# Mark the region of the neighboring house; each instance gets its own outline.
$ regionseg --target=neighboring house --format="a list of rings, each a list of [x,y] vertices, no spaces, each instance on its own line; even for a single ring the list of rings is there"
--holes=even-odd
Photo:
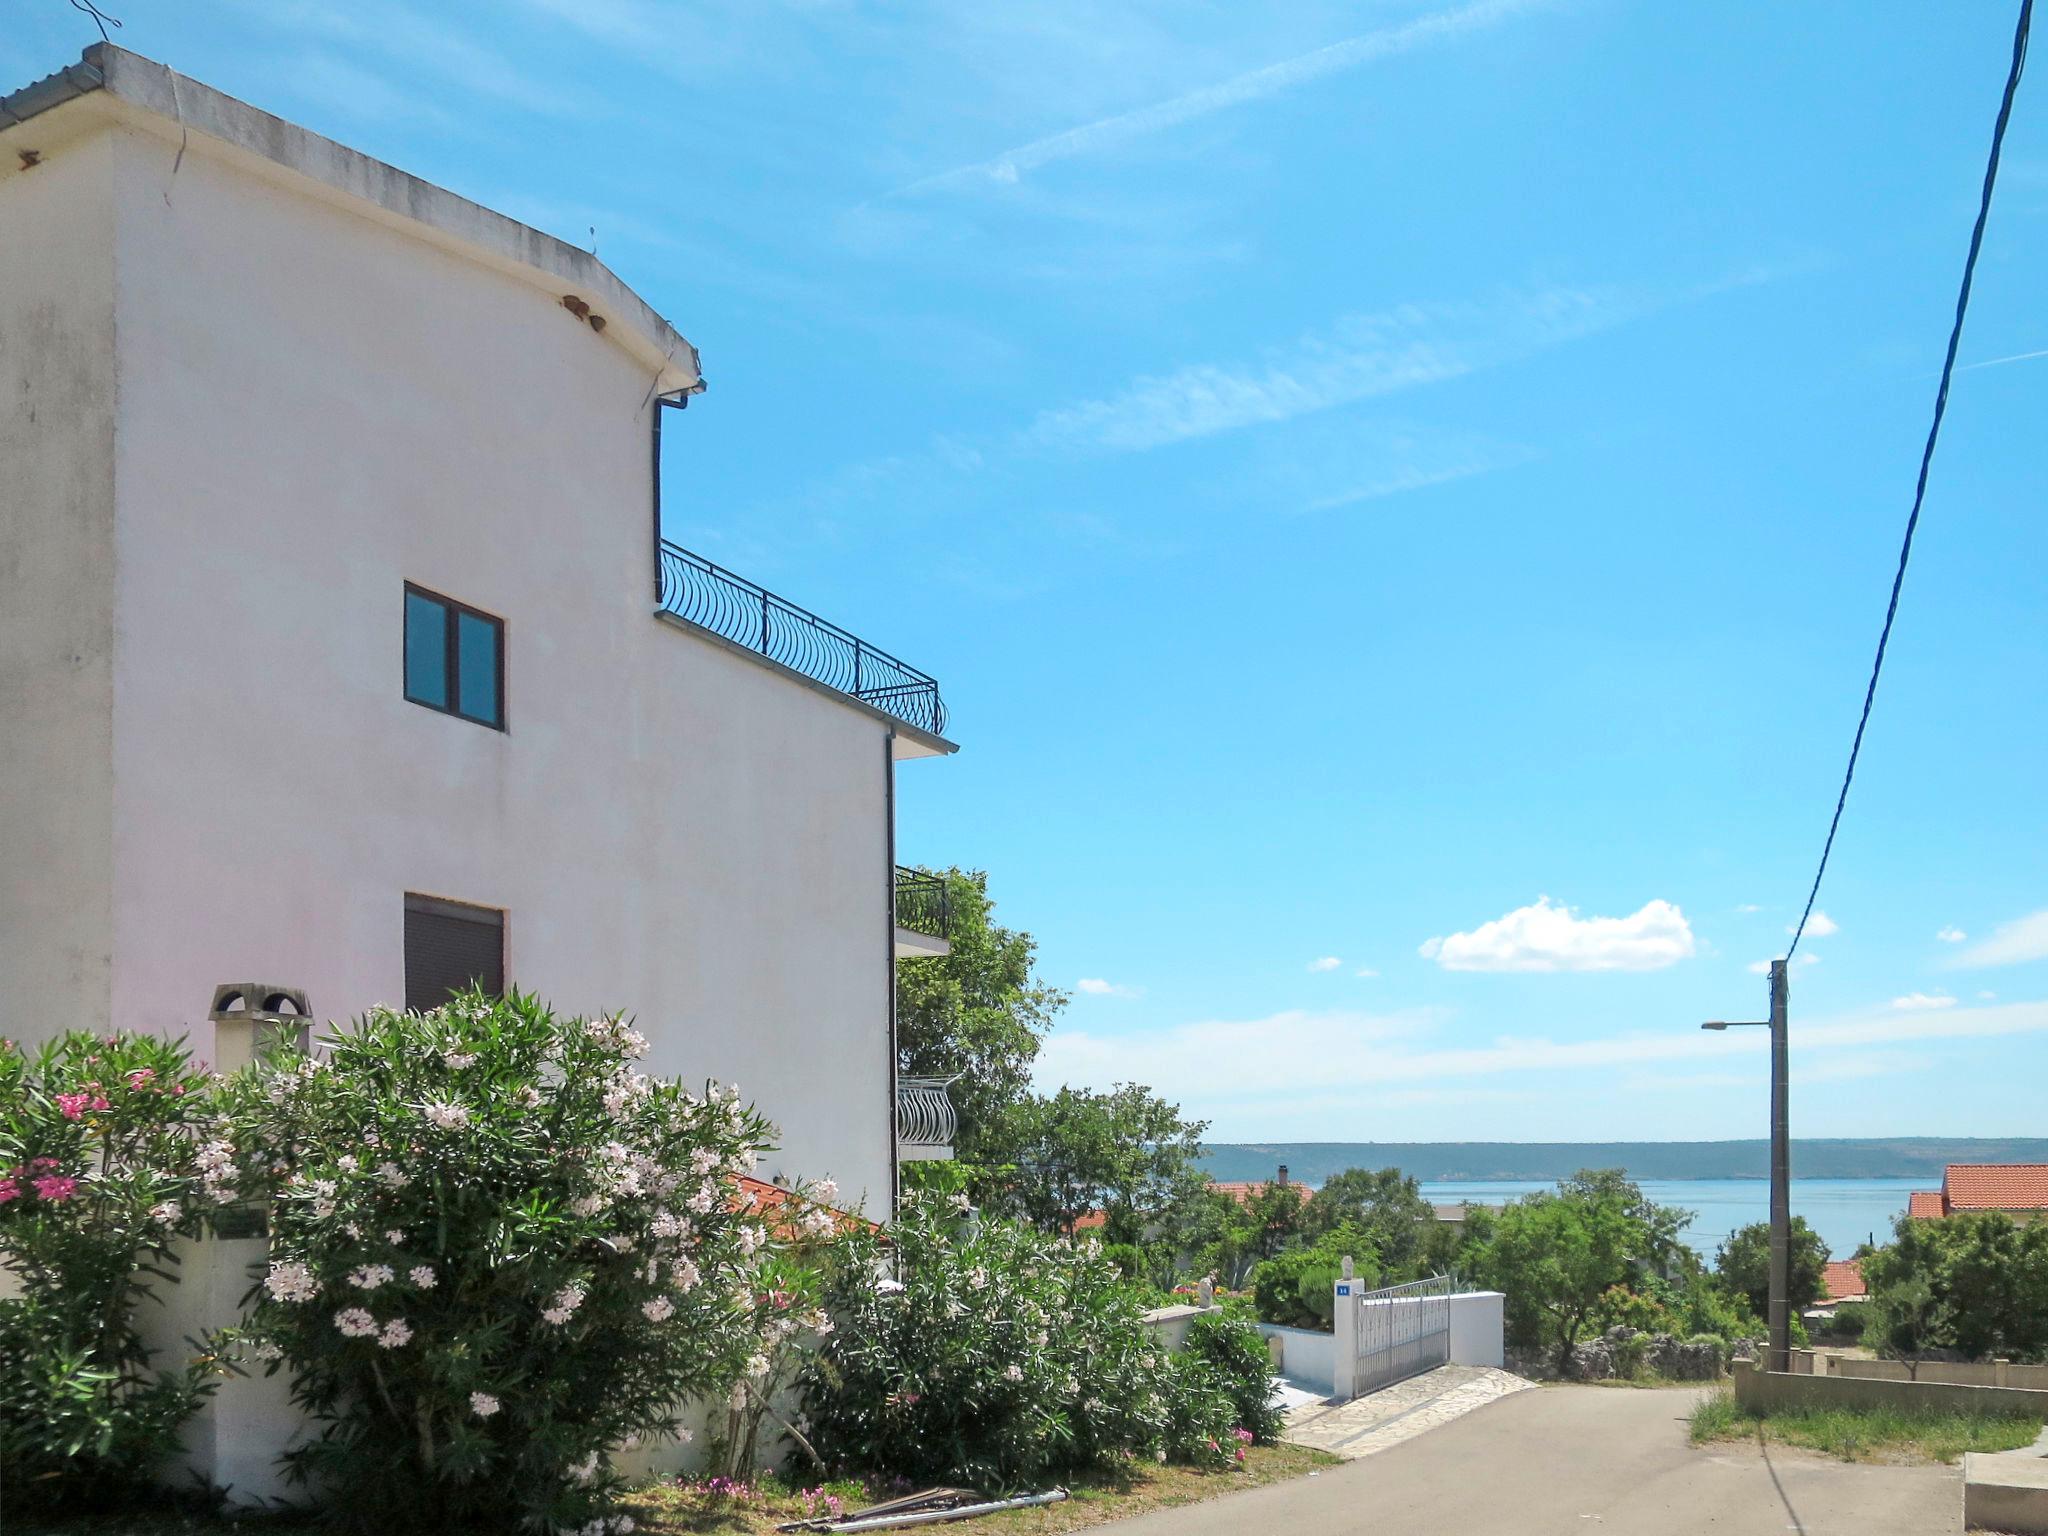
[[[209,1002],[223,982],[303,989],[317,1018],[344,1018],[379,1003],[429,1007],[471,979],[536,992],[564,1012],[630,1011],[652,1043],[648,1070],[733,1083],[781,1127],[764,1176],[836,1178],[851,1207],[886,1216],[903,1156],[945,1136],[922,1086],[914,1147],[899,1147],[893,997],[895,956],[945,952],[943,890],[894,866],[896,765],[954,751],[932,677],[660,537],[662,504],[714,522],[682,471],[661,482],[660,429],[703,385],[696,349],[594,256],[118,48],[100,45],[74,66],[0,100],[0,862],[0,1034],[32,1043],[71,1026],[189,1033],[198,1056],[212,1057]],[[899,627],[887,599],[869,617]]]
[[[1998,1211],[2018,1221],[2032,1221],[2048,1215],[2048,1164],[1947,1164],[1940,1191],[1914,1191],[1909,1197],[1907,1216],[1919,1219],[1936,1219],[1959,1213]]]
[[[1831,1308],[1844,1303],[1867,1301],[1868,1289],[1863,1277],[1860,1261],[1852,1259],[1826,1263],[1823,1274],[1823,1297],[1825,1305]]]

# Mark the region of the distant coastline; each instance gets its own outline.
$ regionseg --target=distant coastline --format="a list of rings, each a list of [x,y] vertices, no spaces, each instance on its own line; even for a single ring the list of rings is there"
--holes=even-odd
[[[1485,1142],[1385,1142],[1214,1143],[1204,1147],[1202,1166],[1217,1181],[1271,1179],[1280,1164],[1288,1166],[1290,1179],[1316,1186],[1343,1169],[1395,1167],[1424,1182],[1555,1181],[1584,1168],[1621,1167],[1638,1180],[1725,1180],[1769,1177],[1769,1143],[1760,1139],[1722,1141],[1543,1143]],[[1949,1162],[2048,1162],[2048,1138],[1895,1138],[1793,1139],[1792,1170],[1799,1179],[1922,1179],[1935,1188]]]

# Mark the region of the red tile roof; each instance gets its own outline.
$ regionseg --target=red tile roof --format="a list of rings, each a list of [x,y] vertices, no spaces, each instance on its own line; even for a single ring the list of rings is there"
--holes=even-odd
[[[1918,1219],[1939,1219],[1946,1214],[1943,1196],[1940,1191],[1915,1191],[1910,1193],[1907,1216]]]
[[[1943,1190],[1944,1203],[1949,1210],[1988,1210],[2029,1211],[2048,1210],[2048,1164],[1951,1164],[1946,1167]]]
[[[1823,1281],[1826,1300],[1831,1303],[1864,1298],[1868,1294],[1861,1270],[1860,1261],[1853,1260],[1831,1261],[1825,1265]]]
[[[1107,1221],[1107,1212],[1098,1209],[1086,1212],[1074,1221],[1071,1232],[1077,1233],[1105,1228]]]
[[[1218,1192],[1230,1197],[1241,1205],[1248,1205],[1263,1195],[1270,1186],[1269,1181],[1212,1181],[1212,1187]],[[1290,1183],[1284,1187],[1297,1191],[1297,1198],[1307,1199],[1309,1192],[1305,1187],[1297,1183]]]
[[[778,1240],[789,1241],[798,1235],[793,1220],[783,1213],[793,1192],[787,1188],[742,1174],[736,1181],[738,1199],[735,1207],[746,1216],[760,1218]],[[834,1210],[841,1233],[862,1228],[877,1230],[876,1224],[846,1212]]]

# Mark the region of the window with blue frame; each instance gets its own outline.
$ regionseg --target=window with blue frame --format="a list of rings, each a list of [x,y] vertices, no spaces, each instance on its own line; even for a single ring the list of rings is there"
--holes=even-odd
[[[407,583],[404,594],[404,695],[409,701],[496,729],[505,730],[504,691],[504,623],[500,618]]]

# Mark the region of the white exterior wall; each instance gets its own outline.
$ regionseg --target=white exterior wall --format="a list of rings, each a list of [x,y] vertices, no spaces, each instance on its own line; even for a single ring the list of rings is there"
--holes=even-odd
[[[507,978],[569,1012],[628,1009],[653,1042],[650,1070],[734,1082],[784,1129],[764,1174],[829,1175],[879,1213],[891,1194],[888,730],[875,719],[653,617],[647,368],[526,283],[353,211],[333,193],[258,176],[196,134],[174,177],[175,142],[117,124],[90,134],[4,187],[13,206],[98,164],[107,198],[73,197],[52,224],[4,206],[6,330],[17,334],[23,228],[52,283],[112,267],[119,423],[79,421],[112,449],[113,555],[90,519],[90,464],[8,508],[4,651],[39,658],[4,696],[7,788],[0,814],[8,975],[0,1031],[34,1040],[75,1024],[187,1032],[208,1053],[204,1013],[216,982],[261,979],[305,987],[322,1018],[403,999],[402,899],[409,890],[507,909]],[[402,592],[408,579],[505,619],[507,733],[408,704],[401,696]],[[105,632],[110,568],[112,661],[78,684],[97,596]],[[91,313],[74,297],[66,335],[31,344],[28,371],[46,375]],[[9,459],[46,462],[10,416]],[[106,410],[102,377],[59,384]],[[54,569],[62,589],[23,609],[20,600]],[[696,411],[670,430],[711,430]]]
[[[104,137],[32,172],[0,177],[0,1037],[107,1019],[111,984],[113,600],[115,574],[113,456],[115,435],[112,144]]]

